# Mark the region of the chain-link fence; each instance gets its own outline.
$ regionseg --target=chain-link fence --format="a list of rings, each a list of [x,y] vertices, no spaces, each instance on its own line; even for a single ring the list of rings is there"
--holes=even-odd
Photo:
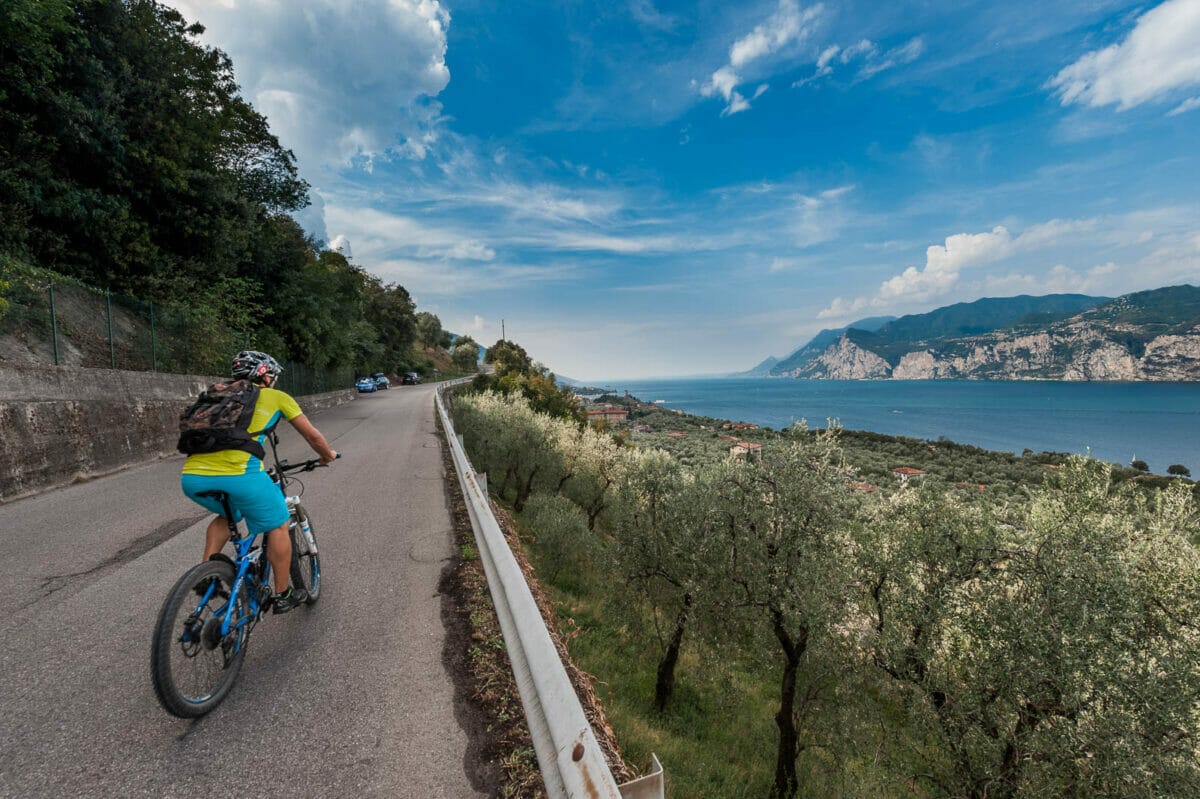
[[[229,329],[215,313],[200,311],[183,306],[158,304],[82,284],[56,273],[0,260],[0,364],[40,364],[208,375],[225,375],[236,351],[255,348],[252,333]],[[287,362],[279,386],[295,396],[353,387],[353,369],[322,370]]]

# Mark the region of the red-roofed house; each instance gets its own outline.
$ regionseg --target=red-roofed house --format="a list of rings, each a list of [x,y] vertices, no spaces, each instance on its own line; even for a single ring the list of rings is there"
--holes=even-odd
[[[610,424],[627,421],[627,410],[623,408],[608,407],[599,409],[591,409],[586,411],[589,422],[597,422],[602,420]]]
[[[761,460],[762,456],[763,446],[761,443],[740,441],[730,448],[729,453],[730,457],[737,460]]]
[[[911,479],[917,479],[922,478],[927,475],[927,471],[914,467],[902,466],[891,469],[891,472],[896,475],[902,485],[906,484]]]

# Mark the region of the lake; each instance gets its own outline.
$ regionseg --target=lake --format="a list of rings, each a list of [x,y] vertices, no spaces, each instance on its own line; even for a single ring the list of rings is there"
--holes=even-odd
[[[690,379],[630,380],[599,384],[650,401],[662,401],[663,407],[723,419],[748,422],[779,429],[805,418],[811,427],[824,427],[828,418],[838,419],[845,428],[927,439],[944,438],[989,449],[1019,453],[1025,450],[1080,453],[1123,465],[1140,458],[1161,475],[1170,464],[1184,464],[1200,477],[1200,383],[1128,383],[938,381],[834,381],[755,378],[698,378]]]

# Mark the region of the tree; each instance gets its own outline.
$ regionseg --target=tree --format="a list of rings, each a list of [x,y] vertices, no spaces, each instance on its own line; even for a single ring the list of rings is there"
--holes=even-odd
[[[485,356],[485,363],[493,365],[495,369],[495,376],[499,379],[511,373],[520,374],[529,374],[534,370],[532,361],[524,349],[514,342],[502,339],[496,342],[487,352]]]
[[[437,347],[441,341],[443,332],[440,320],[436,315],[428,312],[420,312],[416,314],[415,321],[417,340],[427,347]]]
[[[562,421],[534,411],[522,396],[486,392],[457,396],[453,404],[456,426],[462,434],[477,469],[481,467],[492,476],[490,485],[498,496],[505,496],[510,486],[515,492],[513,507],[520,512],[537,484],[556,486],[562,474],[562,456],[554,443],[561,434]]]
[[[462,336],[455,340],[454,346],[451,352],[451,359],[456,369],[465,372],[475,372],[478,367],[478,345],[470,336]]]
[[[622,584],[630,585],[648,604],[661,651],[656,672],[654,704],[661,714],[666,709],[674,692],[676,670],[685,634],[709,595],[704,583],[714,574],[713,566],[721,561],[709,549],[721,540],[710,522],[718,516],[712,509],[713,479],[686,473],[672,457],[661,450],[632,450],[617,493],[613,526],[613,564]]]
[[[1183,477],[1190,477],[1190,469],[1182,464],[1173,464],[1168,466],[1167,471],[1168,475]]]
[[[1135,459],[1131,461],[1130,467],[1135,470],[1141,472],[1148,472],[1149,470],[1148,464],[1144,461]]]
[[[604,433],[587,426],[581,427],[563,424],[558,427],[557,448],[564,456],[564,474],[557,487],[565,496],[575,502],[586,514],[588,530],[594,530],[599,516],[608,506],[618,482],[628,463],[625,450]]]
[[[841,651],[850,580],[854,505],[845,483],[849,475],[843,464],[835,428],[798,440],[766,463],[729,463],[717,488],[721,501],[718,506],[727,541],[723,554],[725,599],[732,612],[741,611],[754,628],[773,641],[782,665],[776,721],[779,733],[772,799],[790,799],[798,790],[796,762],[802,746],[800,725],[808,715],[796,701],[816,702],[822,690],[817,668],[806,674],[803,668]]]
[[[943,794],[979,798],[1027,796],[1189,796],[1200,786],[1200,766],[1193,755],[1199,738],[1200,687],[1193,674],[1200,651],[1200,630],[1194,621],[1200,611],[1200,556],[1191,542],[1198,531],[1194,503],[1187,486],[1178,483],[1149,499],[1138,490],[1114,489],[1107,465],[1072,457],[1052,485],[1041,488],[1028,509],[1006,520],[928,489],[902,493],[880,507],[871,539],[858,549],[868,566],[866,606],[871,609],[874,663],[900,687],[918,740],[932,733],[945,756],[931,756],[922,770]]]

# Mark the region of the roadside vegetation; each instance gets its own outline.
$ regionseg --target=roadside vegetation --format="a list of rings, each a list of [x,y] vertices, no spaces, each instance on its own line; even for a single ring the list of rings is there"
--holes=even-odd
[[[892,796],[898,797],[1193,796],[1200,792],[1200,628],[1200,525],[1193,485],[1182,477],[1145,482],[1092,459],[1048,455],[1000,456],[950,444],[848,434],[841,430],[736,431],[734,437],[764,442],[762,460],[731,460],[719,421],[648,410],[637,423],[650,423],[656,433],[616,433],[584,426],[574,412],[556,412],[557,397],[529,389],[546,370],[516,358],[452,402],[457,428],[497,500],[513,508],[543,588],[554,597],[571,655],[594,679],[628,761],[643,765],[653,750],[665,762],[671,795],[695,797]],[[901,463],[928,473],[902,484],[890,470]]]
[[[309,205],[309,186],[298,176],[294,155],[271,133],[266,120],[239,92],[231,60],[221,51],[198,42],[204,28],[153,0],[16,0],[0,7],[0,244],[0,334],[37,344],[50,333],[45,291],[52,284],[73,289],[81,312],[64,320],[81,327],[104,317],[106,290],[125,303],[118,311],[120,355],[128,369],[150,348],[149,317],[143,308],[154,304],[162,334],[188,343],[189,371],[213,371],[236,350],[250,346],[315,369],[341,368],[397,373],[435,369],[431,350],[444,350],[449,343],[402,286],[385,283],[322,242],[308,237],[290,215]],[[104,340],[101,364],[118,360]]]

